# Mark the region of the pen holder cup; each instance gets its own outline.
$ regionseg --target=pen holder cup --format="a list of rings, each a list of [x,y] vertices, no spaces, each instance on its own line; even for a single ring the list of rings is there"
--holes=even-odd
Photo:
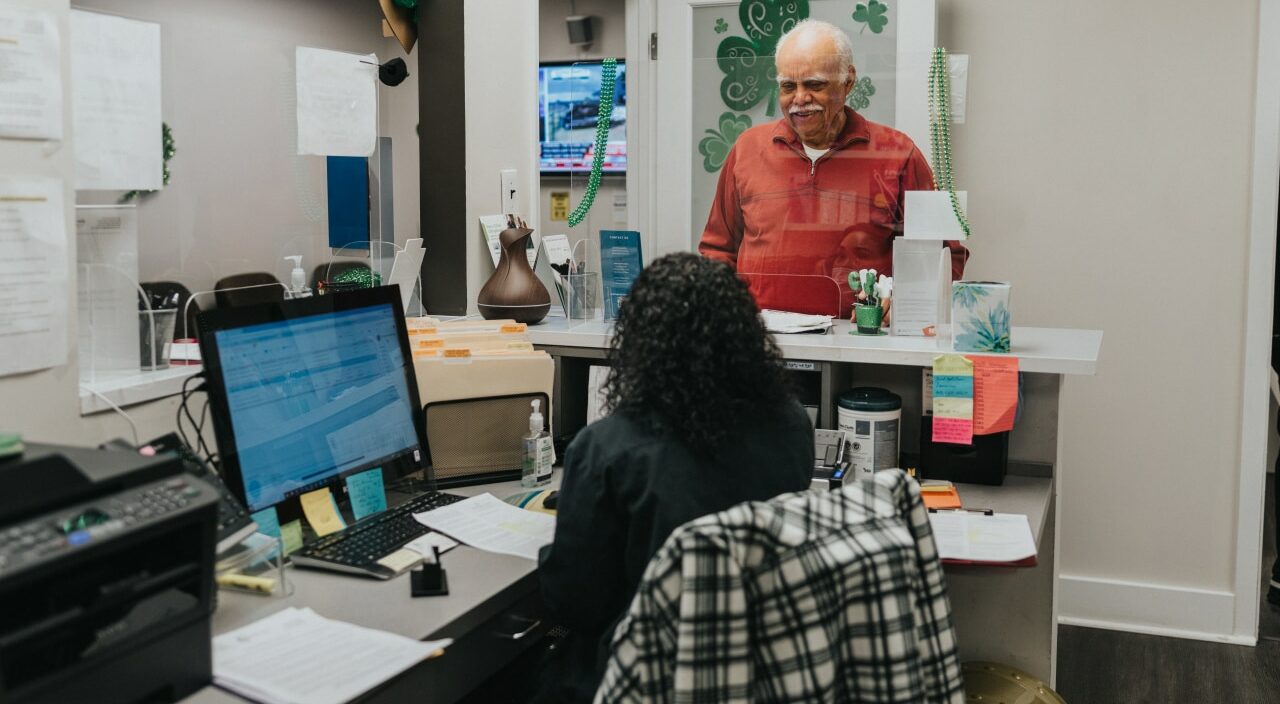
[[[598,317],[600,310],[599,298],[600,282],[599,272],[588,272],[586,273],[572,273],[565,276],[566,284],[567,316],[571,319],[590,320]]]
[[[220,589],[249,593],[261,596],[273,596],[284,597],[293,594],[292,586],[287,579],[284,566],[283,541],[279,538],[262,533],[256,533],[218,557],[215,567],[215,581]]]
[[[173,336],[177,309],[161,309],[157,310],[139,310],[140,367],[147,371],[169,368],[170,364],[171,341]]]

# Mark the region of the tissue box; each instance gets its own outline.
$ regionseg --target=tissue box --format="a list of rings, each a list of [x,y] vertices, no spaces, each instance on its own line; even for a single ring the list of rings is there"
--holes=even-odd
[[[985,352],[1006,353],[1010,352],[1010,338],[1011,330],[1009,300],[1011,284],[1002,282],[968,281],[957,281],[952,284],[952,328],[953,350],[959,352]]]

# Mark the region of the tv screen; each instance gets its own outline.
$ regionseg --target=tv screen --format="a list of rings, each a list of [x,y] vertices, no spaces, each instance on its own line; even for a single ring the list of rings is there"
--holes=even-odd
[[[539,115],[540,169],[543,174],[587,173],[590,169],[593,157],[603,67],[602,62],[544,63],[539,67]],[[618,61],[612,115],[602,171],[606,173],[626,173],[626,139],[625,135],[626,99],[625,65]]]

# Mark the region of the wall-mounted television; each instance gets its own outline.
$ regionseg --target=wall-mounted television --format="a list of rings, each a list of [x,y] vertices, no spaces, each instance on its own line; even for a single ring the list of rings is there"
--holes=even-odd
[[[598,114],[603,65],[600,61],[581,62],[547,62],[539,66],[539,119],[540,171],[544,174],[568,174],[589,172],[594,154],[593,150]],[[627,99],[624,62],[618,61],[610,128],[602,171],[606,174],[621,174],[626,172],[626,113]]]

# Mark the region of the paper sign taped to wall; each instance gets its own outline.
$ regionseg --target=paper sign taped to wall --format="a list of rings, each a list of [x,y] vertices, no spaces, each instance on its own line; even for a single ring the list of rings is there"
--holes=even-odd
[[[374,152],[377,136],[377,72],[379,62],[375,54],[360,55],[305,47],[295,47],[298,144],[298,154],[305,155],[368,157]]]

